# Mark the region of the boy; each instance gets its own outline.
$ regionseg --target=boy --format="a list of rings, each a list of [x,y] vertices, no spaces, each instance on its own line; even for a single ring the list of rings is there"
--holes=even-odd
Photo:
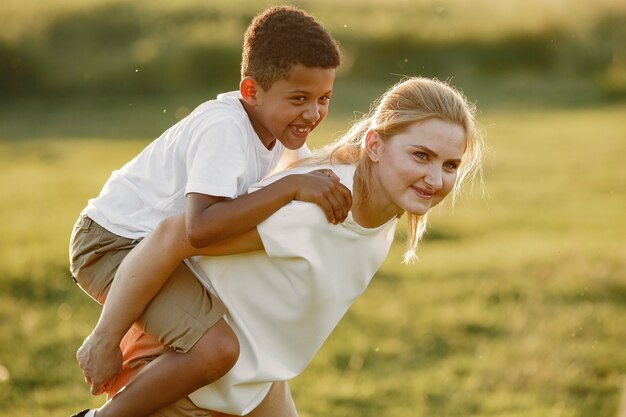
[[[351,206],[351,194],[328,169],[289,177],[254,193],[244,194],[250,185],[265,177],[276,165],[308,154],[304,145],[309,133],[326,117],[337,65],[341,62],[337,44],[328,33],[312,16],[292,7],[273,7],[253,19],[245,34],[239,93],[228,93],[201,105],[151,144],[135,158],[111,176],[98,197],[89,201],[74,229],[70,245],[70,269],[78,284],[99,303],[105,303],[100,320],[76,355],[93,394],[100,394],[113,384],[121,368],[120,340],[136,319],[140,330],[155,337],[173,350],[153,361],[159,366],[145,366],[143,383],[131,384],[125,389],[133,393],[123,398],[141,398],[145,401],[120,400],[106,403],[98,412],[98,416],[147,415],[220,378],[233,366],[237,359],[239,346],[233,331],[222,318],[225,308],[219,300],[207,293],[186,266],[181,265],[166,282],[148,283],[135,280],[118,281],[113,278],[124,257],[165,218],[185,211],[187,237],[192,246],[203,247],[251,229],[293,199],[317,203],[332,223],[342,222]],[[196,300],[176,298],[183,286],[195,286],[200,297]]]

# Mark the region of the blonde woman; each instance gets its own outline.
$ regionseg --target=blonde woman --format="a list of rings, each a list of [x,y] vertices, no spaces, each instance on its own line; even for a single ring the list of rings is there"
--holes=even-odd
[[[427,78],[409,78],[395,85],[376,102],[371,111],[337,142],[327,146],[289,170],[264,180],[255,189],[262,187],[288,174],[323,169],[331,170],[353,194],[351,210],[345,222],[337,225],[329,224],[318,206],[302,202],[291,202],[255,228],[235,237],[202,249],[193,248],[185,238],[184,215],[166,220],[125,259],[118,272],[134,279],[158,282],[169,275],[185,260],[198,278],[190,278],[190,300],[207,290],[227,306],[226,320],[233,329],[240,343],[240,355],[236,364],[224,377],[154,415],[167,416],[186,415],[190,416],[209,415],[297,416],[286,383],[306,367],[355,299],[362,294],[389,251],[398,219],[406,214],[409,233],[405,262],[412,261],[425,228],[428,211],[450,194],[457,195],[463,183],[480,172],[483,141],[475,122],[474,109],[458,91],[445,83]],[[150,330],[133,328],[123,342],[125,368],[109,395],[116,394],[130,379],[130,384],[142,384],[159,373],[159,357],[183,354],[164,347],[166,341],[155,342],[148,334]],[[126,395],[123,390],[96,414],[102,417],[115,408],[116,398]],[[167,285],[156,297],[167,297]],[[184,374],[176,384],[184,384]]]

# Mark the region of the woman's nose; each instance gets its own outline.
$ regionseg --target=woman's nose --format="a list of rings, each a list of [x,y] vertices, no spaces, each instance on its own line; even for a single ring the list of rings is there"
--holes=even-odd
[[[435,168],[437,167],[432,167],[427,174],[424,179],[427,184],[434,190],[436,191],[441,189],[443,185],[443,182],[441,169]]]

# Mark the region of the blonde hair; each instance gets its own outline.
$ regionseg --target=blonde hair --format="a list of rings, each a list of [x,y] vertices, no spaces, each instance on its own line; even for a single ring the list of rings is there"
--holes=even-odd
[[[372,164],[365,151],[365,137],[369,131],[374,131],[384,140],[403,132],[411,125],[429,118],[436,118],[459,125],[465,130],[466,147],[453,190],[453,202],[457,198],[463,183],[477,176],[481,177],[482,158],[484,146],[483,134],[477,127],[475,119],[476,109],[461,92],[444,82],[430,78],[412,77],[403,80],[393,86],[373,103],[370,112],[357,121],[338,141],[324,147],[297,165],[340,164],[349,164],[356,165],[356,176],[361,179],[359,191],[365,196],[369,194]],[[419,215],[407,213],[408,245],[403,262],[408,263],[416,259],[417,247],[426,229],[427,215]]]

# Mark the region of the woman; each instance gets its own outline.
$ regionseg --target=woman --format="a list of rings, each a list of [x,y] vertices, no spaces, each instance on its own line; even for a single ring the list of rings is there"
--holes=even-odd
[[[215,383],[202,388],[167,410],[159,415],[211,415],[206,409],[240,415],[297,415],[285,383],[303,370],[355,299],[363,292],[388,253],[398,218],[407,213],[409,239],[404,261],[414,260],[418,243],[425,230],[427,212],[451,192],[456,195],[464,181],[479,172],[482,152],[482,138],[475,124],[473,109],[462,95],[445,83],[425,78],[411,78],[397,84],[379,99],[372,112],[358,123],[339,141],[326,147],[287,172],[331,169],[353,193],[352,209],[346,221],[339,225],[329,224],[320,209],[308,203],[294,202],[280,210],[256,228],[234,238],[203,249],[193,248],[185,239],[183,215],[164,222],[129,255],[119,273],[131,274],[138,279],[149,279],[159,274],[169,276],[182,260],[199,255],[206,256],[186,261],[206,288],[222,300],[228,309],[226,316],[240,343],[240,358],[228,374]],[[135,329],[124,340],[126,369],[109,394],[117,392],[141,366],[130,368],[153,354],[175,355],[179,353],[162,350]],[[158,358],[139,372],[130,383],[141,384],[146,375],[158,373]],[[114,408],[114,398],[97,413],[102,417]],[[262,182],[260,187],[286,174],[281,173]]]

